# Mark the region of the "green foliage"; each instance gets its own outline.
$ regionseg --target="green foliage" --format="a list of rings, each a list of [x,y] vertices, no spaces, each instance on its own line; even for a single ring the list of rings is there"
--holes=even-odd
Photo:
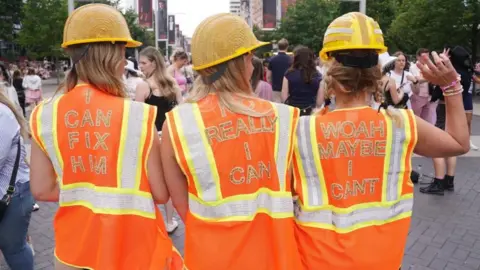
[[[323,41],[323,37],[327,27],[333,19],[335,19],[339,13],[339,1],[323,0],[298,0],[296,4],[290,7],[287,11],[286,17],[282,21],[280,28],[278,30],[278,37],[282,37],[287,39],[291,45],[302,45],[307,46],[318,53],[322,46]]]
[[[18,24],[23,16],[22,12],[23,0],[0,0],[0,40],[12,41],[14,37],[14,24]]]
[[[66,0],[27,0],[23,8],[24,18],[22,21],[22,28],[19,34],[18,41],[19,44],[26,48],[31,56],[60,56],[62,53],[60,46],[62,42],[63,32],[63,27],[68,15]]]

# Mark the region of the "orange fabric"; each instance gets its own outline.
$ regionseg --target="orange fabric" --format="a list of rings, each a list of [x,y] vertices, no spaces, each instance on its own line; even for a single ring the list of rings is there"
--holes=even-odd
[[[389,131],[385,120],[388,116],[370,108],[358,108],[354,109],[335,110],[324,115],[315,115],[316,138],[315,143],[321,153],[321,149],[326,149],[329,143],[333,143],[333,155],[326,154],[320,154],[320,161],[323,172],[324,185],[322,189],[325,189],[328,196],[328,206],[343,209],[369,203],[382,202],[382,190],[386,183],[383,179],[387,135]],[[398,269],[401,265],[410,223],[409,217],[381,225],[371,225],[348,232],[337,232],[333,230],[320,228],[297,223],[296,230],[296,236],[305,269],[366,270],[375,270]],[[402,195],[413,193],[413,186],[410,181],[411,159],[416,139],[415,119],[412,111],[408,111],[404,121],[409,121],[411,128],[411,138],[405,160],[400,160],[403,164],[405,169],[402,184]],[[294,172],[296,192],[303,205],[305,196],[300,175],[298,159],[294,158]],[[366,182],[367,192],[362,193],[355,189],[354,181],[376,178],[380,180],[375,184],[374,193],[367,189],[373,186]],[[340,129],[333,128],[339,123],[350,122],[343,135]],[[370,125],[378,127],[383,123],[385,133],[371,132]],[[370,143],[377,146],[376,150],[377,155],[372,155],[369,147]],[[361,122],[366,123],[367,129],[362,130],[358,128]],[[356,135],[350,136],[352,129],[352,125],[356,127]],[[354,152],[350,146],[359,143]],[[361,143],[365,143],[363,152],[361,156]]]
[[[223,221],[205,220],[198,218],[189,211],[186,221],[185,248],[185,263],[188,268],[196,270],[244,270],[248,269],[263,270],[297,270],[302,268],[294,235],[294,218],[275,218],[263,213],[257,213],[252,221]],[[275,157],[275,117],[272,113],[265,117],[249,117],[245,115],[235,114],[226,110],[222,111],[217,96],[212,94],[197,103],[201,113],[201,118],[205,126],[205,133],[210,143],[219,177],[221,193],[223,200],[216,200],[215,204],[220,203],[235,195],[253,194],[262,188],[276,191],[280,190]],[[167,118],[171,139],[177,150],[177,161],[187,177],[189,195],[195,197],[199,194],[188,166],[186,153],[180,142],[180,134],[176,127],[173,112],[168,112]],[[265,112],[273,109],[273,104],[267,101],[256,99],[251,102],[257,112]],[[270,175],[259,173],[255,176],[247,174],[247,167],[252,166],[258,173],[261,162],[268,166]],[[293,109],[293,124],[296,125],[299,113],[298,109]],[[286,191],[291,192],[291,178],[288,173]],[[238,181],[244,176],[244,181],[240,184],[233,184],[232,177]],[[238,168],[244,169],[244,173],[232,170]],[[244,131],[244,122],[250,134]],[[249,158],[245,148],[248,144]],[[288,119],[280,119],[276,121],[288,121]]]
[[[60,206],[54,220],[56,244],[55,254],[58,260],[68,265],[82,268],[103,270],[142,269],[183,269],[182,257],[174,250],[165,228],[161,213],[155,208],[156,213],[153,219],[133,214],[117,214],[95,213],[89,208],[79,205]],[[118,188],[117,179],[117,163],[119,159],[119,147],[125,99],[110,96],[88,85],[81,85],[59,98],[56,116],[57,121],[56,130],[60,157],[63,161],[63,176],[60,187],[61,191],[67,186],[90,184],[99,189],[107,187]],[[154,132],[155,109],[149,106],[147,127],[146,142],[141,157],[141,175],[139,191],[150,193],[146,169],[147,158]],[[38,112],[37,108],[33,113],[32,135],[35,141],[41,145],[41,138],[53,131],[42,129],[41,133],[38,132],[38,125],[34,120]],[[96,173],[88,159],[92,156],[95,163],[103,156],[107,159],[106,173]],[[101,124],[96,120],[100,110],[105,116],[108,110],[112,112],[110,125]],[[73,170],[71,157],[75,157],[77,162],[82,156],[85,170]],[[97,135],[106,136],[104,140],[107,150],[100,145],[94,147],[99,141]],[[78,132],[78,141],[69,140],[70,132]],[[91,112],[91,121],[86,117]],[[59,158],[50,156],[50,160]],[[73,110],[79,115],[72,114]]]

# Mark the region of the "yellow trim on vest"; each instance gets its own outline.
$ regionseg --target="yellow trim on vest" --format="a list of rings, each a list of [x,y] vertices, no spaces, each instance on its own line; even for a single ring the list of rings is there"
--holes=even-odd
[[[317,145],[318,145],[317,138],[317,117],[313,117],[315,118],[310,121],[310,126],[309,128],[311,136],[310,137],[310,145],[314,147],[313,152],[312,150],[315,166],[315,170],[316,170],[319,177],[320,184],[322,196],[322,204],[329,204],[328,190],[326,185],[325,178],[320,158],[320,156]]]
[[[146,131],[150,133],[150,141],[148,142],[148,146],[146,152],[146,159],[144,163],[144,169],[148,179],[148,161],[150,153],[152,148],[153,142],[153,140],[159,138],[158,135],[158,133],[155,133],[155,123],[154,125],[156,114],[157,116],[157,107],[155,106],[149,106],[149,109],[148,107],[147,111],[149,115],[151,109],[152,110],[154,111],[152,121],[147,124],[150,124],[150,128]]]
[[[144,104],[143,113],[142,131],[139,143],[140,145],[137,155],[139,158],[137,161],[136,172],[135,177],[135,190],[139,190],[140,189],[142,173],[142,167],[143,157],[142,153],[143,153],[146,141],[147,132],[149,132],[148,128],[149,110],[149,105]],[[146,159],[147,161],[148,159],[148,155]],[[121,143],[125,143],[127,142],[123,142]]]
[[[90,210],[94,213],[96,214],[117,215],[133,215],[150,219],[155,219],[157,214],[153,213],[145,212],[137,210],[125,209],[118,209],[98,208],[94,207],[91,202],[85,201],[74,201],[76,202],[64,203],[59,203],[59,206],[62,207],[78,206],[82,206]]]
[[[58,121],[58,116],[57,118],[58,112],[58,104],[61,99],[64,95],[61,96],[55,100],[54,99],[52,114],[52,126],[53,128],[52,133],[53,139],[53,143],[55,150],[56,157],[58,160],[60,167],[60,168],[63,172],[64,166],[63,157],[62,157],[59,146],[58,139],[58,125],[57,127]],[[60,186],[63,186],[63,179],[60,179]]]
[[[386,126],[385,130],[387,131],[386,134],[386,147],[384,161],[383,175],[382,184],[382,191],[381,202],[384,203],[388,203],[387,197],[388,181],[390,162],[391,157],[392,153],[392,146],[396,143],[392,141],[393,136],[392,132],[396,132],[393,128],[393,123],[391,117],[383,110],[381,110],[381,113],[384,119]]]
[[[54,250],[54,256],[57,260],[63,264],[71,267],[83,269],[90,270],[96,270],[94,269],[89,267],[83,266],[74,265],[66,262],[59,258],[56,252],[56,247]]]
[[[397,189],[398,198],[400,198],[402,193],[403,187],[403,180],[405,176],[405,168],[411,157],[407,159],[407,152],[409,149],[409,145],[412,139],[412,132],[411,130],[409,118],[406,110],[397,110],[401,113],[403,120],[403,127],[405,131],[405,139],[402,145],[402,155],[400,167],[400,170],[398,178],[398,191]]]
[[[41,103],[34,108],[34,110],[37,110],[36,117],[36,118],[31,120],[31,122],[36,121],[37,127],[36,131],[35,129],[34,131],[31,125],[30,129],[34,132],[36,132],[36,135],[40,141],[38,142],[39,144],[39,146],[48,157],[48,154],[45,148],[45,143],[44,139],[41,135],[42,130],[41,121],[41,115],[43,110],[44,102],[43,100]]]
[[[169,114],[168,112],[166,116],[167,126],[171,143],[177,163],[180,168],[185,176],[187,176],[187,170],[188,169],[184,168],[183,163],[180,158],[179,151],[177,147],[175,137],[172,131],[172,126],[173,124],[170,119],[173,118],[175,122],[175,124],[177,124],[178,119],[178,115],[177,118],[173,109]],[[179,125],[175,125],[176,129],[176,134],[180,137],[179,129],[178,131]],[[182,147],[183,149],[183,144]]]
[[[277,160],[278,154],[278,143],[279,139],[280,125],[276,123],[279,121],[280,121],[279,117],[278,119],[279,113],[277,107],[273,104],[271,104],[272,108],[274,112],[276,121],[275,128],[275,135],[274,154],[274,159]],[[283,121],[287,120],[285,119],[281,119]],[[290,120],[289,121],[290,123]]]
[[[117,187],[120,188],[122,187],[121,179],[122,169],[122,163],[124,159],[126,142],[125,144],[126,139],[129,119],[129,115],[131,103],[131,102],[125,98],[124,103],[121,128],[120,137],[119,153],[117,161]]]

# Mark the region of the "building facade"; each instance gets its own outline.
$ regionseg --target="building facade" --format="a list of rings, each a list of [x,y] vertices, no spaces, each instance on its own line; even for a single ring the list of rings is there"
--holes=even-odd
[[[229,7],[230,13],[237,15],[240,15],[240,9],[241,5],[240,0],[230,0],[230,5]]]

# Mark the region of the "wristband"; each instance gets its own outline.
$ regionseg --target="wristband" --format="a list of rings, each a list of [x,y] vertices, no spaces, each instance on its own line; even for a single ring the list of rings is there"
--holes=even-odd
[[[448,89],[453,88],[459,84],[461,80],[460,81],[460,77],[456,77],[458,78],[450,84],[446,86],[440,86],[440,87],[442,91],[443,92],[444,92]]]

